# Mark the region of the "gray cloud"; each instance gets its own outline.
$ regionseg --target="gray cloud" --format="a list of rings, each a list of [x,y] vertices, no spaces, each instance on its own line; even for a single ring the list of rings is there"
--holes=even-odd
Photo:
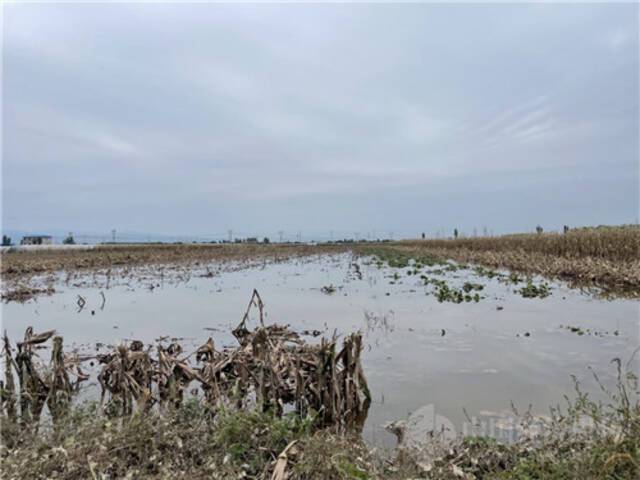
[[[338,5],[157,4],[4,5],[3,126],[3,228],[105,232],[113,228],[143,232],[199,234],[222,232],[229,228],[268,233],[287,228],[318,234],[330,231],[397,231],[399,235],[457,227],[466,232],[487,225],[496,231],[531,229],[536,223],[551,226],[637,221],[638,209],[638,5],[598,5]]]

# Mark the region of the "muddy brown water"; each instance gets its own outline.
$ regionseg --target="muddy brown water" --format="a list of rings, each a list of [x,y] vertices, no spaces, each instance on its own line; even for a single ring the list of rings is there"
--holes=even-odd
[[[352,266],[353,256],[345,254],[310,258],[221,273],[209,278],[193,276],[184,282],[155,279],[147,279],[108,288],[67,286],[61,277],[54,295],[40,297],[23,304],[11,302],[2,306],[2,326],[13,341],[20,339],[29,324],[37,331],[55,329],[65,338],[65,349],[94,354],[96,343],[113,344],[133,339],[151,343],[162,336],[179,337],[188,353],[212,335],[217,346],[236,344],[230,333],[242,317],[253,288],[257,289],[265,303],[267,321],[290,325],[295,331],[317,330],[326,335],[362,330],[366,336],[362,362],[374,398],[363,433],[370,443],[390,446],[395,438],[381,427],[387,422],[400,419],[421,408],[449,421],[459,434],[468,431],[468,416],[483,422],[482,432],[501,437],[501,424],[509,415],[512,403],[524,410],[530,405],[533,413],[546,414],[549,405],[563,403],[563,395],[573,393],[572,374],[580,381],[584,390],[599,398],[603,395],[593,375],[594,370],[607,388],[615,384],[615,369],[610,360],[617,357],[627,362],[640,344],[638,337],[640,302],[627,300],[602,300],[553,282],[551,297],[527,299],[514,292],[515,286],[475,275],[472,270],[460,270],[436,276],[457,287],[470,280],[484,285],[482,301],[457,304],[437,301],[432,286],[424,286],[419,276],[407,275],[408,269],[380,268],[364,259],[357,259],[363,278],[359,278]],[[78,294],[87,300],[83,309],[78,311]],[[322,291],[322,287],[332,285],[337,288],[331,295]],[[584,335],[568,330],[566,326],[579,327]],[[638,371],[637,355],[629,367]],[[397,271],[399,280],[391,278]]]

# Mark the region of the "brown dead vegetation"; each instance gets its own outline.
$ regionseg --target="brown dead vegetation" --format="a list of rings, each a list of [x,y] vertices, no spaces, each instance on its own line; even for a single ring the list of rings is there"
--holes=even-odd
[[[187,279],[192,275],[207,277],[215,276],[212,266],[230,265],[234,262],[240,268],[319,254],[339,253],[352,250],[359,254],[370,254],[386,250],[419,257],[430,257],[511,270],[529,275],[537,274],[566,281],[573,287],[594,288],[610,296],[640,297],[640,226],[630,226],[587,228],[571,230],[564,234],[552,233],[509,235],[504,236],[353,244],[183,244],[111,245],[85,249],[8,250],[2,252],[0,272],[4,286],[3,301],[25,301],[38,295],[52,293],[51,287],[45,288],[30,280],[47,275],[55,283],[54,274],[66,273],[66,283],[73,282],[79,274],[90,274],[104,282],[100,285],[108,289],[112,278],[142,276],[149,278],[163,278],[173,270],[180,278]]]
[[[178,343],[157,346],[155,352],[140,341],[118,346],[109,353],[81,358],[77,355],[63,355],[63,339],[52,331],[37,334],[29,327],[22,342],[18,342],[16,356],[5,333],[4,340],[5,379],[2,386],[2,416],[36,430],[45,403],[54,423],[66,415],[80,383],[90,378],[80,368],[81,363],[96,359],[102,366],[98,379],[102,391],[100,404],[108,415],[119,417],[148,412],[157,405],[161,410],[177,408],[183,403],[186,392],[201,393],[204,404],[213,416],[222,409],[271,411],[277,416],[295,410],[301,417],[314,416],[319,427],[334,426],[341,431],[362,428],[371,399],[360,361],[362,338],[359,332],[345,337],[339,349],[336,334],[330,339],[322,338],[319,344],[308,344],[296,333],[285,326],[264,324],[263,303],[255,289],[244,317],[233,333],[239,344],[232,348],[216,349],[212,337],[190,355],[184,355]],[[38,365],[34,349],[53,338],[51,360],[47,368]],[[259,309],[260,323],[253,331],[246,328],[250,312],[253,307]],[[14,370],[18,377],[19,389],[15,385]]]
[[[0,272],[4,280],[55,272],[73,272],[107,268],[158,265],[178,265],[197,266],[208,263],[224,261],[259,259],[279,261],[292,257],[344,251],[344,247],[336,245],[274,244],[147,244],[145,245],[103,245],[85,249],[69,249],[7,250],[2,252]]]
[[[535,274],[566,281],[573,287],[597,289],[605,294],[613,296],[640,297],[640,226],[631,226],[572,229],[565,234],[553,233],[509,235],[494,237],[476,237],[452,239],[438,239],[407,241],[381,245],[380,248],[389,248],[408,255],[425,256],[454,260],[461,263],[472,263],[494,268],[502,268],[530,275]],[[366,253],[367,246],[360,251]]]
[[[55,291],[54,287],[39,288],[24,286],[18,286],[2,294],[0,297],[2,301],[7,302],[13,301],[22,303],[41,295],[52,295]]]
[[[64,354],[62,338],[53,330],[37,334],[29,327],[14,349],[5,332],[3,343],[4,380],[0,386],[0,469],[4,478],[31,478],[98,479],[133,478],[217,479],[238,478],[270,480],[421,478],[430,479],[466,479],[583,478],[637,479],[640,466],[640,409],[637,377],[621,361],[616,359],[618,386],[610,393],[606,404],[594,402],[576,386],[577,399],[569,402],[566,412],[554,408],[541,433],[521,436],[514,444],[501,444],[484,437],[469,437],[454,443],[412,448],[400,446],[391,458],[368,448],[358,433],[371,400],[360,362],[361,338],[359,333],[345,337],[340,348],[336,337],[310,345],[285,326],[265,325],[260,296],[254,291],[243,319],[233,333],[239,345],[218,350],[212,338],[187,356],[177,343],[150,347],[137,340],[111,349],[109,353],[92,357]],[[98,378],[103,393],[101,404],[91,403],[86,407],[73,407],[73,396],[87,378],[80,365],[97,358],[101,369]],[[36,353],[51,342],[51,359],[45,367]],[[257,308],[260,323],[249,330],[249,313]],[[586,418],[593,427],[575,429]]]

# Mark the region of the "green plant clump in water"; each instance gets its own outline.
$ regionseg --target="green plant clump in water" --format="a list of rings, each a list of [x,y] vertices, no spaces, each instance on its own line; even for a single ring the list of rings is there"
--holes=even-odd
[[[581,327],[571,326],[567,326],[566,329],[573,333],[575,333],[581,336],[585,334],[585,332]]]
[[[484,289],[484,286],[480,284],[468,282],[465,282],[462,288],[467,293],[472,292],[470,291],[475,290],[480,291]]]
[[[473,295],[466,293],[461,289],[450,288],[448,285],[444,284],[445,285],[440,284],[436,287],[436,291],[435,293],[437,300],[441,303],[446,301],[459,304],[465,302],[479,302],[481,298],[477,292]]]
[[[486,277],[490,279],[492,279],[496,277],[498,277],[502,274],[500,274],[494,270],[485,268],[481,266],[479,266],[474,269],[475,274],[479,276]]]
[[[524,280],[515,272],[511,272],[509,275],[508,279],[511,283],[516,284],[521,282]]]
[[[419,270],[427,266],[431,266],[446,263],[444,260],[428,254],[417,254],[413,252],[404,251],[390,246],[362,246],[359,251],[362,255],[369,255],[374,257],[374,263],[380,267],[385,263],[392,268],[405,268],[410,266],[412,259],[414,268]]]
[[[551,294],[550,288],[547,283],[542,283],[536,286],[530,279],[525,286],[516,291],[518,293],[525,298],[545,298]]]
[[[409,264],[408,262],[409,258],[397,257],[392,257],[387,260],[388,265],[393,268],[404,268],[408,266]]]
[[[431,278],[425,275],[423,275],[420,277],[423,281],[424,286],[425,285],[429,285],[429,284],[433,285],[437,288],[443,288],[447,286],[447,285],[446,281],[441,279],[435,278]]]

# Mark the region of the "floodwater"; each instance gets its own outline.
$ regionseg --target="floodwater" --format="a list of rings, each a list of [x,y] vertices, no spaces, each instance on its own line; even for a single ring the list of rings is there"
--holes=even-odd
[[[480,302],[440,303],[417,275],[408,275],[409,268],[379,267],[365,259],[357,259],[362,278],[356,272],[351,254],[313,257],[219,273],[212,277],[192,277],[183,283],[148,278],[131,285],[113,286],[107,289],[66,286],[61,278],[54,295],[40,297],[23,304],[11,302],[2,306],[2,326],[14,341],[21,338],[27,326],[32,325],[36,332],[55,328],[65,338],[65,348],[93,354],[97,343],[112,344],[134,339],[150,343],[163,336],[178,337],[188,353],[212,336],[217,346],[236,344],[230,333],[242,317],[254,287],[265,302],[266,322],[289,324],[295,331],[318,330],[327,336],[361,330],[364,334],[363,366],[373,397],[363,435],[375,445],[392,445],[395,438],[382,427],[386,422],[401,419],[422,407],[451,422],[458,433],[464,432],[470,416],[484,421],[484,433],[500,436],[500,422],[511,410],[511,405],[540,415],[548,412],[549,405],[564,404],[563,395],[573,393],[573,374],[581,383],[583,389],[597,397],[603,395],[593,375],[594,371],[606,387],[615,385],[616,367],[610,363],[614,357],[629,362],[638,346],[639,302],[628,300],[603,300],[551,282],[552,294],[546,298],[523,298],[513,290],[520,287],[475,275],[472,270],[460,270],[439,275],[454,287],[470,280],[484,285]],[[331,285],[337,288],[333,294],[324,293],[320,288]],[[78,294],[86,299],[86,305],[79,311]],[[565,327],[580,327],[583,336]],[[629,366],[637,371],[637,357]]]

